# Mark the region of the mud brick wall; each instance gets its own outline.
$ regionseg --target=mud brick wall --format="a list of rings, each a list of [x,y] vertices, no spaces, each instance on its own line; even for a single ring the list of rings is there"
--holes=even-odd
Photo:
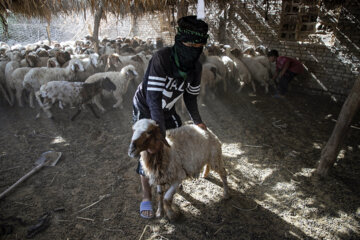
[[[340,21],[337,31],[344,29],[350,31],[345,31],[340,35],[344,38],[335,41],[334,44],[327,45],[320,41],[311,42],[285,41],[281,39],[279,28],[280,24],[281,6],[277,9],[270,10],[268,16],[268,22],[264,18],[264,9],[254,5],[241,5],[233,9],[230,15],[230,20],[227,31],[228,39],[229,44],[242,48],[245,41],[254,46],[263,45],[271,49],[277,49],[280,55],[294,57],[303,62],[310,72],[297,78],[292,85],[298,91],[304,91],[318,94],[326,91],[336,94],[339,98],[343,98],[349,93],[358,74],[360,69],[359,59],[357,57],[360,51],[356,46],[359,46],[360,32],[358,29],[360,24],[356,26],[352,26],[352,31],[345,22],[349,21],[346,17],[344,21]],[[351,10],[359,19],[360,6],[356,3]],[[346,47],[349,44],[351,48]]]

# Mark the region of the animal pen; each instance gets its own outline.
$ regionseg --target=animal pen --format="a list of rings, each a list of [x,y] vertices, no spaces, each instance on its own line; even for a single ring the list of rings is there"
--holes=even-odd
[[[0,239],[294,239],[360,239],[360,114],[360,5],[359,1],[321,0],[204,0],[161,0],[157,1],[135,0],[60,0],[18,1],[0,0],[0,192]],[[129,145],[132,139],[133,96],[145,73],[153,54],[163,47],[172,47],[177,30],[177,20],[186,15],[196,15],[209,25],[209,37],[200,60],[203,74],[198,105],[202,120],[221,142],[222,158],[226,168],[230,199],[223,199],[222,178],[214,171],[208,177],[191,178],[184,180],[174,196],[172,204],[179,217],[175,220],[164,217],[145,219],[138,214],[142,195],[140,179],[135,171],[139,160],[128,157]],[[274,48],[281,56],[288,56],[301,62],[306,71],[291,82],[286,98],[273,98],[277,86],[270,79],[276,67],[269,62],[269,68],[259,64],[267,76],[267,81],[257,81],[252,72],[247,70],[248,83],[240,70],[245,58],[268,60],[267,53]],[[117,90],[106,93],[99,87],[95,92],[87,92],[69,102],[52,102],[52,120],[44,114],[45,84],[55,79],[55,74],[31,78],[39,67],[63,74],[66,81],[83,82],[69,84],[79,88],[93,79],[108,82]],[[175,107],[184,125],[191,124],[191,119],[179,100]],[[153,186],[152,207],[157,206],[157,192]],[[268,85],[269,93],[262,85]]]

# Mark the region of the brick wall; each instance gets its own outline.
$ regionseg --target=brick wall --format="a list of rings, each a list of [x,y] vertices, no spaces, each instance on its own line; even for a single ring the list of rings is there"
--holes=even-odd
[[[327,91],[331,92],[340,97],[346,96],[352,88],[355,79],[359,72],[359,61],[357,57],[359,51],[356,47],[358,43],[353,41],[352,48],[346,47],[352,39],[359,39],[360,35],[360,30],[341,33],[342,39],[336,39],[333,44],[326,44],[321,42],[318,36],[313,37],[319,42],[309,42],[285,41],[279,39],[280,5],[270,10],[268,16],[269,20],[265,22],[264,15],[264,8],[258,5],[240,4],[233,9],[233,14],[228,25],[228,42],[233,46],[243,47],[247,44],[254,46],[263,45],[271,49],[277,49],[280,55],[295,57],[299,59],[309,69],[310,73],[297,78],[292,85],[299,91],[313,92],[318,94]],[[352,12],[360,13],[360,8],[357,4],[357,10],[353,5]],[[337,29],[337,34],[334,34],[334,39],[339,33],[343,25],[348,26],[343,24]],[[358,24],[354,29],[358,29]]]

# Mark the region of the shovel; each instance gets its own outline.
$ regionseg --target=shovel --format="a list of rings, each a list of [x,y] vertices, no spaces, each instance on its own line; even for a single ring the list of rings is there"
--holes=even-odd
[[[43,153],[42,153],[35,163],[36,166],[29,172],[18,180],[18,181],[11,186],[3,192],[0,195],[0,199],[1,199],[8,193],[29,177],[39,170],[44,166],[55,166],[58,161],[62,155],[62,152],[48,151]]]

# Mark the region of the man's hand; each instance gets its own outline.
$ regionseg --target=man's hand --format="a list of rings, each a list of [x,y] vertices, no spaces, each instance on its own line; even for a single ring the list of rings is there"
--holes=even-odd
[[[196,125],[198,126],[204,130],[206,131],[207,129],[206,125],[203,123],[198,124]]]

